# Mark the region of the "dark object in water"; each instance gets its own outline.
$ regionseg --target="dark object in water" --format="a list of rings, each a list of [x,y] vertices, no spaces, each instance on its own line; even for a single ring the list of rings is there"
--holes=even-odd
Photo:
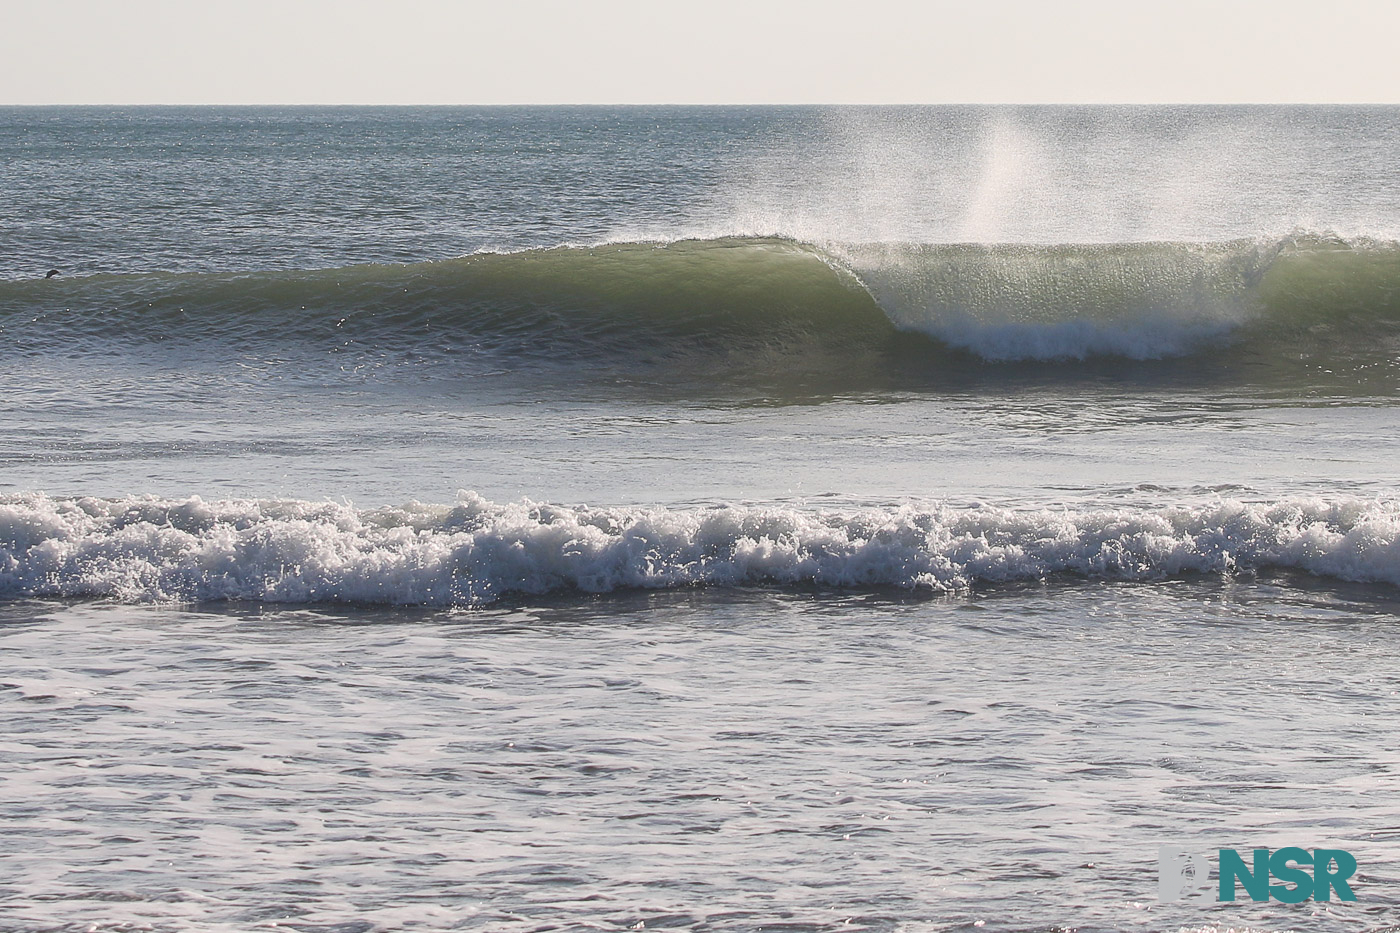
[[[56,269],[52,269],[46,274],[45,278],[47,279],[51,278],[60,274],[60,271]]]

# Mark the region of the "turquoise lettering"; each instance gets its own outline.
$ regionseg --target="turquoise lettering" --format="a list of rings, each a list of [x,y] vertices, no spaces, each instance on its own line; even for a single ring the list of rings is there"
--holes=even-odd
[[[1335,889],[1340,900],[1353,901],[1357,899],[1346,880],[1354,874],[1357,868],[1357,862],[1351,854],[1343,850],[1318,849],[1314,851],[1314,898],[1318,901],[1330,901],[1331,890]],[[1328,870],[1335,861],[1337,869],[1335,873]]]
[[[1269,849],[1253,849],[1253,872],[1249,870],[1238,853],[1232,849],[1218,849],[1219,861],[1219,901],[1235,901],[1236,883],[1242,884],[1253,901],[1260,902],[1269,900]]]

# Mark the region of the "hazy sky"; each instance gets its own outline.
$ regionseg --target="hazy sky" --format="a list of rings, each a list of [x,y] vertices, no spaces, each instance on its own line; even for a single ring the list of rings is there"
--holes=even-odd
[[[0,0],[0,103],[527,103],[1400,102],[1396,44],[1400,31],[1400,3],[1395,0],[1050,0],[965,0],[933,2],[747,0],[554,2],[523,0]]]

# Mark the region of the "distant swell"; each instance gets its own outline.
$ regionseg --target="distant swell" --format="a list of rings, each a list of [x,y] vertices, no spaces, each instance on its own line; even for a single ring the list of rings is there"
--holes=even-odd
[[[342,504],[276,500],[59,499],[27,493],[0,499],[0,597],[103,597],[134,602],[225,600],[455,606],[484,605],[511,594],[602,593],[629,588],[659,589],[702,585],[897,588],[937,593],[1066,575],[1109,580],[1155,581],[1195,574],[1229,575],[1288,568],[1332,579],[1400,584],[1400,505],[1363,499],[1290,499],[1262,505],[1230,501],[1170,509],[1020,510],[937,506],[838,511],[743,507],[686,510],[573,508],[524,502],[498,505],[465,493],[456,504],[360,510]]]
[[[1152,360],[1238,348],[1256,357],[1345,359],[1390,354],[1400,343],[1400,247],[1390,243],[1299,236],[1281,240],[1083,245],[859,244],[816,246],[781,239],[741,238],[554,248],[410,265],[372,265],[299,272],[109,275],[0,284],[0,332],[13,353],[104,352],[134,343],[301,347],[441,357],[508,365],[634,369],[695,361],[699,367],[776,374],[811,368],[841,372],[863,353],[868,371],[920,365],[946,367],[962,361],[1074,361],[1097,357]]]

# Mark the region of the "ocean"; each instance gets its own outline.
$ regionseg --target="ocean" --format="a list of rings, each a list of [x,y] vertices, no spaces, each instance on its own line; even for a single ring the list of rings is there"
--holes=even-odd
[[[0,928],[8,933],[478,930],[1171,931],[1400,929],[1400,418],[1400,107],[0,108],[0,871]],[[1334,849],[1355,856],[1354,899],[1174,898],[1160,886],[1161,850]]]

